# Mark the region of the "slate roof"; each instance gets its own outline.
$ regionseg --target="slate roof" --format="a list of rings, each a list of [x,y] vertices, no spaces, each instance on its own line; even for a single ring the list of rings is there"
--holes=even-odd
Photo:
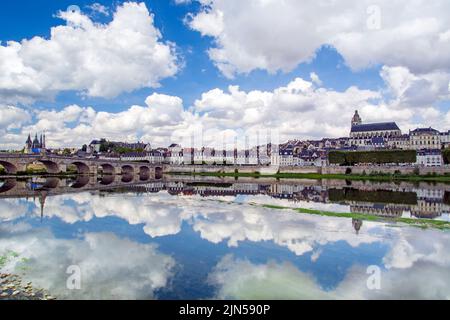
[[[418,128],[410,132],[413,134],[423,133],[427,133],[438,134],[439,132],[439,131],[430,127],[431,128]]]
[[[417,155],[421,156],[432,155],[430,156],[436,155],[440,155],[442,154],[441,150],[435,149],[429,149],[425,150],[419,150],[417,151]]]
[[[383,123],[375,123],[369,124],[353,125],[351,129],[351,132],[366,132],[375,131],[396,130],[400,130],[396,123],[394,122],[387,122]]]
[[[293,155],[293,150],[291,149],[280,149],[279,151],[279,155]]]

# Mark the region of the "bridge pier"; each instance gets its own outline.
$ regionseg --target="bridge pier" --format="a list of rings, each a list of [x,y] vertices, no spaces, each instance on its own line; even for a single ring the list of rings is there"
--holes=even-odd
[[[13,174],[17,174],[19,172],[26,172],[27,168],[27,164],[15,164],[16,170],[15,172],[10,172]]]
[[[90,176],[89,182],[90,183],[88,184],[93,186],[97,184],[97,177],[95,176]]]
[[[59,164],[60,173],[66,173],[67,171],[67,165],[65,164]]]
[[[90,174],[93,175],[97,175],[98,173],[98,166],[96,165],[90,165],[89,168]]]

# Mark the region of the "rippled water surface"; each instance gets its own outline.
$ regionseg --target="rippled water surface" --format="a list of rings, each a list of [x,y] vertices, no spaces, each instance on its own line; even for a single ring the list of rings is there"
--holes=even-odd
[[[35,286],[46,290],[59,299],[119,298],[126,299],[260,299],[368,299],[391,298],[448,299],[450,295],[450,235],[448,231],[418,228],[389,221],[393,217],[448,220],[450,188],[446,185],[372,184],[340,181],[296,181],[195,179],[173,177],[157,181],[141,182],[118,177],[113,181],[89,178],[72,180],[61,180],[53,178],[36,178],[19,181],[5,179],[0,181],[0,253],[3,257],[2,272],[15,273]],[[359,212],[384,217],[383,222],[370,222],[356,219],[305,214],[292,210],[266,206],[302,208],[335,212]],[[77,266],[81,272],[81,290],[69,290],[67,284],[69,266]],[[380,272],[378,287],[371,277],[379,274],[367,274],[370,265]]]

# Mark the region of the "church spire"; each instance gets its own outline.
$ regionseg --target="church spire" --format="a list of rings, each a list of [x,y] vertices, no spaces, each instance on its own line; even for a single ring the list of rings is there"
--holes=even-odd
[[[356,232],[356,234],[359,234],[359,232],[363,224],[363,221],[359,219],[354,219],[353,217],[352,222],[352,224]]]
[[[39,142],[37,133],[36,132],[35,137],[33,141],[33,146],[31,147],[35,148],[38,148]]]
[[[43,192],[39,194],[40,210],[41,208],[40,212],[41,222],[43,221],[44,214],[44,210],[47,194],[46,192]]]
[[[26,144],[27,146],[31,146],[32,142],[31,138],[31,134],[29,134],[27,140],[26,139]]]

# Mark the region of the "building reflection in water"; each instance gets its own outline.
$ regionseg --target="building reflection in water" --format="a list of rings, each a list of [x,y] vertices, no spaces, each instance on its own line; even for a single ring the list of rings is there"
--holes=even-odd
[[[97,177],[80,176],[75,179],[65,179],[36,177],[23,181],[11,179],[0,182],[0,198],[28,198],[39,199],[41,211],[41,216],[44,215],[45,200],[49,196],[68,193],[73,193],[102,190],[106,192],[119,192],[154,193],[165,191],[174,196],[182,195],[187,196],[216,197],[247,195],[263,195],[287,202],[336,203],[349,206],[351,213],[364,214],[388,218],[396,218],[404,216],[433,219],[438,218],[450,212],[449,199],[449,190],[431,185],[427,187],[426,185],[419,188],[413,185],[407,185],[397,190],[393,187],[389,190],[379,190],[377,186],[367,185],[360,189],[341,185],[331,187],[317,183],[315,185],[296,183],[285,183],[275,180],[267,182],[259,182],[255,180],[247,182],[223,181],[208,181],[187,179],[187,181],[155,180],[134,182],[133,176],[124,175],[119,177],[113,176]],[[362,220],[354,219],[352,223],[358,234],[362,226]]]
[[[397,218],[402,217],[405,211],[409,210],[409,206],[405,205],[389,204],[357,203],[359,204],[351,204],[350,209],[351,213],[358,213],[377,216],[387,218]]]
[[[360,219],[352,219],[352,224],[356,232],[356,234],[359,234],[359,232],[363,224],[363,221]]]

